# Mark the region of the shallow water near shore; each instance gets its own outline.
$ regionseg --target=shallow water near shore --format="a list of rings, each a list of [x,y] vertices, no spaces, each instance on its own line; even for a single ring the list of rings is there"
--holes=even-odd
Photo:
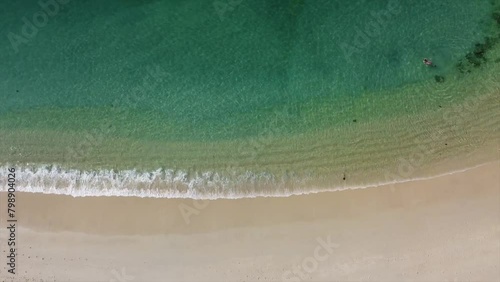
[[[107,195],[204,198],[285,195],[343,187],[358,187],[430,176],[429,169],[453,158],[461,159],[461,169],[497,159],[499,154],[491,154],[499,137],[499,72],[498,24],[499,1],[449,1],[438,2],[356,1],[244,1],[225,4],[197,1],[171,4],[154,1],[137,3],[118,1],[65,4],[27,43],[15,44],[8,40],[1,42],[0,123],[0,174],[10,165],[17,166],[25,181],[20,190],[70,194],[77,196]],[[23,36],[23,16],[28,19],[41,8],[34,3],[6,3],[1,21],[5,32]],[[430,68],[421,63],[423,57],[431,58],[438,67]],[[433,173],[445,173],[446,167]]]

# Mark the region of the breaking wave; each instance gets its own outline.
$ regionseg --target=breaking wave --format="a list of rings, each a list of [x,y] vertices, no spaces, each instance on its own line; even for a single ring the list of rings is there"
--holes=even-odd
[[[266,173],[253,173],[249,171],[244,173],[227,176],[212,172],[204,172],[193,175],[189,171],[159,169],[151,172],[142,172],[135,170],[109,170],[87,171],[72,169],[64,169],[58,166],[52,165],[31,166],[21,167],[5,165],[0,167],[0,192],[7,192],[7,176],[11,167],[16,167],[16,191],[21,192],[66,195],[75,197],[112,196],[151,198],[177,198],[202,199],[231,199],[265,197],[284,197],[331,191],[339,191],[351,189],[360,189],[413,181],[423,180],[461,172],[481,166],[485,164],[432,176],[354,186],[346,186],[325,188],[305,187],[306,179],[287,179]],[[296,181],[293,185],[289,185],[290,181]],[[261,187],[273,187],[265,190]]]

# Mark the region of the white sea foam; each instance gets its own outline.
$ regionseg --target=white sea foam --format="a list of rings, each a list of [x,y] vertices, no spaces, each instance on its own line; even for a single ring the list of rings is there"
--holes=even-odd
[[[190,177],[187,171],[166,170],[160,169],[149,172],[142,172],[135,170],[129,170],[115,171],[111,170],[83,171],[72,169],[65,170],[58,166],[50,165],[27,166],[23,167],[5,165],[0,167],[0,191],[6,192],[8,188],[7,181],[10,167],[16,167],[16,191],[48,194],[69,195],[75,197],[106,196],[114,196],[152,198],[228,199],[264,197],[284,197],[332,191],[339,191],[351,189],[361,189],[393,184],[430,179],[442,176],[466,171],[486,164],[482,164],[477,166],[432,176],[387,182],[380,182],[366,185],[325,188],[310,187],[306,189],[302,188],[291,189],[287,188],[287,182],[267,173],[253,173],[248,171],[239,175],[225,176],[212,172],[202,172]],[[242,183],[253,184],[254,188],[257,182],[275,188],[271,190],[245,189],[238,189]],[[246,185],[247,188],[253,185]]]

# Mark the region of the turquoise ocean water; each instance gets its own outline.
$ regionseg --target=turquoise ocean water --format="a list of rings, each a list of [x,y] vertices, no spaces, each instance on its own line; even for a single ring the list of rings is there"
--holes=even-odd
[[[121,194],[168,196],[218,195],[222,196],[280,194],[342,186],[349,187],[414,178],[433,163],[476,150],[499,135],[494,126],[498,119],[498,60],[499,0],[335,1],[277,0],[271,1],[232,0],[228,1],[67,1],[47,1],[46,8],[32,0],[0,3],[0,23],[3,39],[0,46],[0,165],[18,165],[25,174],[26,190],[80,195]],[[400,164],[420,145],[425,144],[425,158],[409,173],[401,173]],[[439,132],[446,140],[436,145],[431,132]],[[424,57],[431,58],[437,67],[427,67],[421,63]],[[469,98],[469,109],[457,110]],[[380,169],[397,176],[390,179]]]

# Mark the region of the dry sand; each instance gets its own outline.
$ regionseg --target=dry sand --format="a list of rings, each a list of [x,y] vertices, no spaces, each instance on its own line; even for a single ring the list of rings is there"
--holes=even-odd
[[[496,162],[463,172],[430,179],[364,189],[280,198],[202,201],[108,197],[75,198],[64,196],[18,193],[18,216],[20,227],[17,231],[17,275],[6,274],[6,230],[5,211],[6,195],[1,193],[1,242],[0,275],[1,281],[286,281],[500,281],[500,163]]]

